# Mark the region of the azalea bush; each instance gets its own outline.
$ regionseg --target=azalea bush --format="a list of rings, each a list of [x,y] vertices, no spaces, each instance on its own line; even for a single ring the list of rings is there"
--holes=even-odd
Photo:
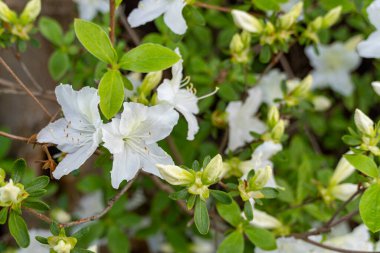
[[[49,252],[58,253],[109,252],[113,253],[150,252],[245,253],[380,252],[380,129],[378,104],[380,92],[379,64],[375,59],[380,57],[380,0],[321,0],[254,0],[250,1],[144,0],[133,2],[118,0],[75,0],[77,18],[67,27],[51,17],[39,15],[44,6],[40,0],[30,0],[20,12],[0,0],[0,61],[1,69],[10,79],[0,78],[0,95],[13,97],[23,104],[23,95],[31,96],[34,105],[44,116],[43,128],[29,134],[15,132],[3,125],[0,132],[0,196],[1,252]],[[31,50],[42,50],[41,42],[48,43],[52,50],[46,65],[52,82],[49,90],[43,90],[21,59]],[[33,147],[44,157],[41,161],[16,156],[11,142]],[[31,82],[23,81],[9,62],[13,55]],[[46,100],[53,100],[58,110],[46,104]]]

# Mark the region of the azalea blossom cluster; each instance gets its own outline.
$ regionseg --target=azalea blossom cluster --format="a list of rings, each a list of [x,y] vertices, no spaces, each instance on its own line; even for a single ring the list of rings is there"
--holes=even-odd
[[[112,187],[118,188],[122,180],[132,180],[140,169],[157,176],[161,176],[155,164],[174,165],[173,160],[163,149],[158,146],[157,142],[167,137],[171,132],[178,121],[179,116],[178,112],[182,113],[189,124],[188,139],[192,140],[199,128],[195,115],[198,111],[198,99],[193,92],[186,89],[182,83],[182,59],[172,67],[172,80],[165,79],[157,90],[157,104],[153,106],[147,106],[143,104],[132,102],[125,102],[123,106],[123,112],[106,124],[103,123],[98,107],[100,100],[98,92],[95,88],[86,87],[77,92],[69,85],[59,85],[56,89],[57,102],[61,105],[64,117],[50,124],[39,132],[37,139],[39,143],[53,143],[64,153],[64,157],[52,173],[54,177],[58,179],[77,169],[96,151],[100,144],[107,148],[113,155],[113,168],[111,172]]]

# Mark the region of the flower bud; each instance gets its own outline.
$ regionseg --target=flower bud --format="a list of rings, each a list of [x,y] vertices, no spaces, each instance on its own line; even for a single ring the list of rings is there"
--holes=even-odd
[[[157,87],[157,86],[160,82],[162,78],[162,71],[159,71],[155,72],[151,72],[146,75],[141,85],[141,93],[145,94],[143,95],[148,95],[153,89]]]
[[[313,31],[317,31],[321,29],[322,29],[323,23],[323,18],[319,16],[319,17],[316,18],[309,24],[308,29],[309,31],[309,29]]]
[[[218,128],[224,129],[227,125],[228,120],[228,116],[226,112],[217,110],[213,112],[211,117],[212,125]]]
[[[252,221],[250,221],[251,224],[257,227],[268,229],[277,229],[282,227],[283,226],[281,222],[277,219],[274,217],[270,215],[265,212],[255,209],[253,210],[254,218]]]
[[[374,127],[374,122],[360,110],[356,108],[354,117],[355,123],[355,124],[359,130],[361,132],[366,135],[367,135],[371,136],[375,134]]]
[[[344,47],[349,50],[352,51],[356,51],[354,50],[358,47],[357,46],[363,39],[362,35],[358,35],[351,37],[346,43],[345,41]]]
[[[70,221],[71,219],[71,218],[70,214],[69,214],[63,210],[59,208],[58,208],[51,210],[51,217],[55,220],[60,223],[65,223]]]
[[[177,166],[173,165],[167,165],[155,164],[164,180],[168,182],[169,184],[174,185],[189,185],[193,183],[195,179],[193,174],[190,172]]]
[[[380,95],[380,83],[379,81],[375,81],[371,83],[372,86],[377,95]]]
[[[345,184],[340,184],[333,187],[331,190],[332,195],[337,199],[342,201],[346,201],[357,191],[358,187],[356,184],[348,183],[343,183]]]
[[[8,23],[12,23],[16,21],[17,19],[17,14],[13,11],[9,9],[9,8],[4,2],[0,1],[0,20],[1,20]]]
[[[281,28],[285,29],[289,29],[296,21],[297,19],[301,14],[303,6],[303,4],[304,3],[300,2],[293,6],[293,7],[289,12],[282,16],[281,16],[279,20]]]
[[[312,75],[309,75],[304,78],[294,91],[295,95],[299,97],[305,97],[310,90],[312,85],[313,80]]]
[[[338,163],[333,175],[330,180],[330,185],[334,185],[338,184],[347,178],[354,173],[355,169],[347,160],[345,157],[342,157]],[[351,153],[353,152],[348,152]]]
[[[262,168],[258,169],[253,177],[249,179],[249,189],[254,191],[259,190],[260,190],[265,187],[269,180],[273,175],[272,168],[269,166],[264,167],[266,168]]]
[[[260,33],[263,29],[262,25],[258,19],[251,15],[246,12],[238,10],[232,10],[232,12],[231,13],[235,24],[240,28],[249,32],[254,33]]]
[[[274,142],[275,141],[280,142],[281,139],[284,133],[285,129],[285,124],[284,120],[279,120],[278,122],[273,128],[271,132],[271,136]]]
[[[203,173],[204,172],[197,172],[195,176],[195,179],[193,184],[188,188],[188,192],[195,195],[199,195],[201,199],[206,200],[209,196],[209,190],[207,185],[204,185],[204,183],[202,179]]]
[[[276,106],[272,106],[269,111],[268,114],[268,116],[267,123],[270,128],[272,128],[276,125],[280,118],[279,112],[277,107]]]
[[[41,9],[41,0],[30,0],[27,4],[20,16],[21,23],[24,24],[24,25],[30,23],[35,20],[40,13]]]
[[[331,102],[327,97],[323,96],[315,96],[312,101],[313,104],[316,111],[324,111],[331,107]]]
[[[203,184],[207,185],[211,185],[214,184],[222,179],[226,171],[225,170],[223,164],[222,158],[220,154],[219,154],[212,158],[211,160],[204,169],[202,175],[202,180]]]
[[[338,20],[341,14],[342,8],[341,6],[338,6],[328,12],[323,18],[323,28],[327,28],[335,24]]]
[[[18,198],[21,193],[21,189],[13,183],[12,179],[10,179],[10,181],[4,186],[0,188],[0,203],[16,203],[18,202]]]
[[[57,253],[70,253],[70,251],[74,248],[77,243],[77,239],[74,237],[67,237],[63,235],[59,235],[61,236],[53,236],[46,238],[48,239],[48,243],[51,249],[52,249]]]

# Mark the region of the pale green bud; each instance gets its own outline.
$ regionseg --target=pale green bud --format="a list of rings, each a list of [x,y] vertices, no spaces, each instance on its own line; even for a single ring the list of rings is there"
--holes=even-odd
[[[271,106],[270,111],[269,109],[267,123],[270,128],[272,128],[276,125],[280,118],[280,115],[277,107],[275,106]]]
[[[51,217],[55,220],[60,223],[65,223],[70,221],[71,219],[71,218],[70,214],[69,214],[63,210],[59,208],[58,208],[51,210]]]
[[[250,35],[246,36],[248,32],[243,32],[242,35],[238,34],[235,34],[232,39],[230,45],[230,52],[232,56],[232,61],[239,63],[246,63],[249,61],[250,41]]]
[[[21,19],[22,24],[27,24],[35,20],[40,13],[41,9],[41,0],[30,0],[27,4],[20,16],[20,21]]]
[[[354,118],[355,124],[359,130],[361,132],[366,135],[371,136],[373,136],[375,133],[374,126],[374,122],[366,115],[360,110],[356,108]]]
[[[272,23],[268,21],[266,24],[265,28],[265,32],[268,34],[271,34],[275,32],[275,27]]]
[[[351,175],[354,173],[355,169],[347,160],[345,157],[342,157],[338,163],[338,164],[330,180],[329,186],[333,186],[337,184],[338,184],[346,179]],[[353,152],[348,152],[351,153]]]
[[[232,12],[231,13],[235,24],[240,28],[246,31],[253,33],[259,33],[262,31],[263,27],[259,20],[246,12],[238,10],[232,10]]]
[[[1,168],[0,169],[0,184],[4,182],[6,175],[5,171]]]
[[[3,2],[0,0],[0,20],[1,20],[8,23],[14,23],[17,19],[17,15],[14,11],[10,10],[8,6]]]
[[[77,243],[77,239],[73,237],[68,237],[60,235],[61,236],[53,236],[46,238],[48,239],[48,243],[51,249],[55,251],[53,252],[60,253],[70,253],[73,248],[74,250],[74,248]]]
[[[233,53],[240,53],[243,49],[244,51],[244,44],[240,35],[241,34],[235,34],[232,39],[230,43],[230,51]]]
[[[194,175],[190,172],[180,167],[173,165],[167,165],[155,164],[164,180],[168,182],[169,184],[174,185],[189,185],[193,183],[195,179]]]
[[[269,180],[272,176],[273,175],[272,168],[269,166],[264,167],[266,168],[261,168],[257,170],[255,174],[249,181],[249,189],[253,191],[261,190],[261,189],[265,187]]]
[[[204,172],[197,172],[195,176],[195,179],[193,184],[188,188],[188,192],[195,195],[198,195],[204,200],[208,199],[209,195],[209,191],[208,186],[204,184],[203,179],[202,180]]]
[[[273,128],[271,132],[271,136],[274,141],[280,141],[284,133],[285,129],[285,124],[284,120],[279,120],[278,122]]]
[[[160,82],[162,78],[162,71],[159,71],[155,72],[151,72],[146,75],[141,85],[141,93],[143,93],[145,95],[149,94],[153,89],[157,87],[157,86]]]
[[[342,8],[341,6],[338,6],[328,12],[323,18],[323,28],[327,28],[335,24],[338,20],[341,14]]]
[[[293,94],[298,97],[304,97],[307,95],[311,88],[313,80],[312,75],[308,75],[300,82],[298,86],[294,89]]]
[[[321,29],[322,29],[323,25],[323,19],[322,17],[318,17],[316,18],[310,23],[308,28],[312,30],[313,31],[317,31]]]
[[[216,183],[221,180],[226,172],[224,168],[222,158],[220,154],[219,154],[212,158],[211,161],[207,164],[206,168],[204,168],[202,176],[202,182],[206,185],[211,185]]]
[[[303,2],[299,2],[287,13],[279,18],[280,26],[281,28],[285,29],[289,29],[296,21],[300,15],[302,11],[303,7]]]
[[[331,107],[331,102],[327,97],[323,96],[315,96],[312,101],[313,104],[316,111],[324,111]]]
[[[361,35],[357,35],[352,37],[344,44],[344,45],[346,49],[353,51],[355,51],[357,47],[358,44],[363,40],[363,36]]]

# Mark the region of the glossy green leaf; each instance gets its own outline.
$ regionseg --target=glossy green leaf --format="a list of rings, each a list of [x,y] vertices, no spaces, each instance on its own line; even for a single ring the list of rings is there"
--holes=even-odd
[[[29,247],[30,239],[27,227],[25,222],[23,218],[15,212],[14,211],[10,213],[8,223],[9,230],[11,234],[16,241],[19,246],[23,248]]]
[[[57,46],[61,46],[63,43],[62,36],[63,38],[63,32],[61,27],[59,23],[55,20],[48,17],[41,17],[39,20],[38,26],[42,35],[48,40],[52,43]]]
[[[60,50],[58,50],[53,53],[49,59],[48,66],[49,72],[53,79],[57,81],[58,80],[59,80],[65,75],[68,70],[70,66],[70,61],[68,55],[64,52]]]
[[[198,230],[201,234],[207,234],[209,230],[210,222],[207,208],[206,203],[205,201],[200,199],[201,198],[197,198],[196,205],[195,204],[194,221],[196,226]]]
[[[243,234],[239,231],[235,231],[230,234],[222,241],[217,250],[217,253],[243,253],[244,251],[244,239]]]
[[[125,253],[129,252],[130,245],[126,234],[121,231],[117,226],[112,226],[108,231],[107,237],[108,241],[107,245],[111,253]]]
[[[98,88],[100,99],[100,108],[105,117],[108,119],[112,118],[115,114],[119,112],[119,111],[122,106],[124,99],[124,85],[121,73],[116,70],[110,70],[105,73],[101,80]]]
[[[12,172],[12,178],[14,182],[15,183],[21,182],[20,181],[25,171],[26,167],[26,163],[24,159],[18,159],[13,163]]]
[[[228,193],[222,191],[216,190],[210,190],[210,193],[213,198],[219,202],[223,204],[231,204],[232,200],[232,199]]]
[[[5,224],[7,220],[8,214],[8,212],[9,208],[7,207],[3,207],[0,212],[0,224]]]
[[[218,202],[216,206],[218,212],[221,217],[233,226],[235,226],[235,227],[241,223],[242,219],[241,215],[241,211],[238,205],[235,201],[232,201],[232,203],[228,205],[219,203]]]
[[[379,171],[376,164],[372,159],[367,156],[359,154],[350,154],[344,156],[352,166],[353,166],[358,170],[366,175],[374,178],[378,178],[379,176]]]
[[[79,19],[74,20],[74,27],[76,35],[78,39],[81,43],[89,52],[100,60],[106,63],[116,63],[117,59],[117,55],[107,34],[101,27],[91,22]]]
[[[376,232],[380,231],[380,185],[376,183],[372,185],[366,190],[361,198],[359,205],[360,215],[363,221],[370,231],[375,233]]]
[[[258,247],[264,250],[268,251],[273,250],[277,248],[276,244],[276,240],[273,234],[267,230],[260,228],[250,226],[246,226],[244,230],[246,235],[251,242]]]
[[[50,180],[51,179],[47,176],[42,176],[35,178],[33,181],[25,185],[25,190],[29,193],[36,192],[34,191],[40,190],[44,188],[49,184]]]
[[[174,51],[170,49],[157,44],[150,43],[146,43],[139,46],[129,51],[123,55],[119,62],[120,68],[131,71],[145,73],[163,70],[168,68],[177,62],[180,58]]]

